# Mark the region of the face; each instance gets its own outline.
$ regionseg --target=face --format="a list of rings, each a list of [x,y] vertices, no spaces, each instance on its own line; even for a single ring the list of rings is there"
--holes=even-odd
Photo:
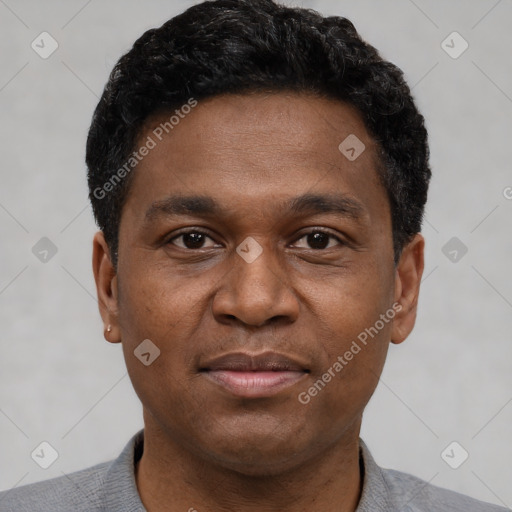
[[[377,176],[376,147],[357,111],[341,102],[303,95],[280,93],[218,96],[201,102],[160,140],[154,135],[170,115],[150,119],[141,135],[140,146],[151,137],[157,142],[134,170],[119,229],[119,257],[117,271],[113,269],[102,233],[95,237],[93,261],[103,320],[113,328],[105,335],[110,342],[121,342],[130,378],[144,408],[146,428],[200,458],[243,472],[269,474],[304,463],[341,441],[357,439],[362,413],[378,382],[390,341],[401,342],[412,328],[423,263],[423,241],[420,234],[405,249],[398,267],[394,266],[391,215],[386,193]],[[352,150],[338,147],[351,134],[365,144]]]

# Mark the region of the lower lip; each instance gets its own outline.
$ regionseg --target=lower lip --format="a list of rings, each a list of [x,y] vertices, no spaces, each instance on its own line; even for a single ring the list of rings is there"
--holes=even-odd
[[[308,373],[300,371],[239,371],[217,370],[203,372],[205,376],[217,383],[236,396],[257,398],[271,396],[295,384],[303,378]]]

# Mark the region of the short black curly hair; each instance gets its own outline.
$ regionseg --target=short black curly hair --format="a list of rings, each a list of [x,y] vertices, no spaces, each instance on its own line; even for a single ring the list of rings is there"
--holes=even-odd
[[[387,191],[390,204],[395,263],[399,260],[403,247],[420,231],[431,173],[429,165],[429,151],[424,119],[417,109],[401,69],[382,59],[377,50],[362,39],[351,22],[344,17],[325,17],[311,9],[286,7],[271,0],[208,0],[192,7],[157,28],[146,31],[114,67],[94,113],[87,140],[86,157],[90,198],[95,218],[108,243],[113,264],[117,265],[118,235],[122,209],[133,173],[128,174],[126,164],[149,117],[181,107],[192,99],[199,100],[221,94],[284,91],[305,92],[346,102],[357,109],[379,148],[379,176]]]

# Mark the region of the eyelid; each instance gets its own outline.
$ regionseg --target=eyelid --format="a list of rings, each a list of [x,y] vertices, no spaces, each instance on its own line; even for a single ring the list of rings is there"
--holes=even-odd
[[[164,240],[164,244],[171,244],[172,241],[184,235],[192,233],[198,233],[204,235],[209,238],[217,244],[218,244],[217,240],[207,231],[201,228],[190,227],[188,228],[183,228],[183,229],[173,233],[172,235],[165,238]],[[186,250],[193,251],[194,249],[188,249]],[[195,249],[195,250],[200,250],[203,248]],[[180,248],[182,247],[176,246]]]
[[[325,228],[319,227],[312,227],[308,228],[303,228],[308,230],[303,232],[300,235],[295,237],[293,243],[294,243],[308,235],[315,233],[322,233],[336,240],[341,245],[348,245],[351,243],[342,237]],[[166,244],[172,243],[172,241],[184,235],[192,233],[199,233],[209,238],[217,244],[219,243],[208,231],[202,228],[188,227],[173,233],[172,236],[166,238],[164,242]],[[187,249],[188,251],[201,250],[204,248],[199,248],[197,249]],[[176,244],[171,244],[177,247]]]
[[[322,233],[328,236],[337,240],[340,245],[349,245],[349,241],[337,234],[335,234],[331,231],[325,228],[317,227],[312,227],[307,230],[309,231],[304,232],[294,239],[294,243],[306,236],[310,234],[317,233]]]

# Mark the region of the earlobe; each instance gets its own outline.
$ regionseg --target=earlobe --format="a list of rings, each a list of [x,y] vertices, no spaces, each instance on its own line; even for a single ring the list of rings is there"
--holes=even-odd
[[[112,343],[117,343],[121,341],[118,319],[118,304],[117,281],[117,274],[110,257],[110,251],[104,236],[103,232],[100,231],[95,234],[93,241],[93,256],[92,260],[98,300],[99,309],[104,325],[104,336],[106,340]]]
[[[396,313],[391,334],[391,341],[396,344],[403,342],[408,336],[412,330],[415,324],[421,279],[424,267],[424,248],[425,242],[423,236],[418,233],[403,249],[400,260],[397,267],[395,277],[395,303],[400,304],[400,310]]]

